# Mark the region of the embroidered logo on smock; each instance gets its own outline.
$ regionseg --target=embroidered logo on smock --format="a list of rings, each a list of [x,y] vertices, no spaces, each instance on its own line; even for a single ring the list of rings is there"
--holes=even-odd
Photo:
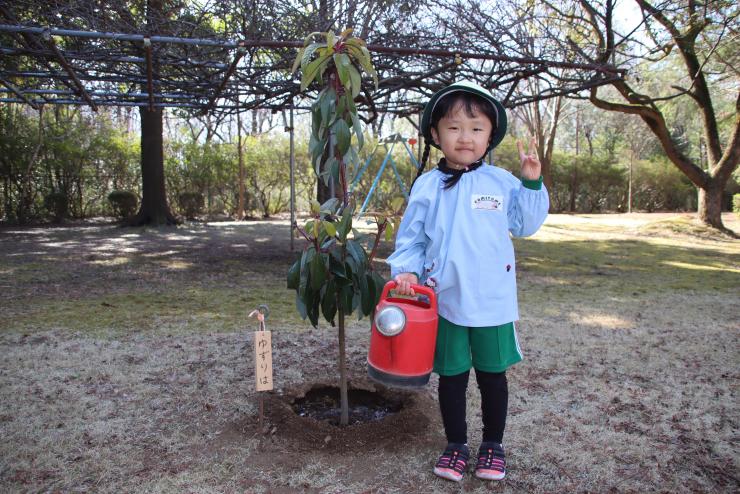
[[[473,194],[471,197],[471,207],[474,209],[490,210],[495,211],[499,211],[503,210],[503,196],[494,195],[478,194]]]

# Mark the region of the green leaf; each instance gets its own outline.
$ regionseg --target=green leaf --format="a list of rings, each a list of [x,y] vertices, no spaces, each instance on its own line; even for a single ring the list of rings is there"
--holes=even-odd
[[[322,254],[316,254],[311,261],[310,266],[311,287],[314,291],[320,289],[326,279],[326,268],[324,260]]]
[[[350,240],[346,242],[347,250],[351,256],[360,267],[364,266],[366,263],[367,256],[364,250],[360,244],[354,240]]]
[[[335,35],[332,31],[328,31],[326,34],[327,46],[333,48],[336,42]]]
[[[346,285],[341,288],[340,295],[340,303],[345,314],[348,315],[352,313],[352,307],[354,295],[354,289],[352,285]]]
[[[360,284],[361,304],[362,313],[366,315],[370,314],[374,306],[373,302],[374,300],[374,285],[372,282],[371,276],[369,274],[365,274],[359,277]]]
[[[309,281],[309,271],[308,266],[313,255],[315,255],[315,248],[312,246],[307,249],[303,251],[301,258],[300,271],[299,292],[302,296],[305,294]]]
[[[332,114],[332,108],[335,102],[335,97],[336,93],[332,90],[327,90],[321,97],[320,101],[321,117],[321,127],[326,127],[331,120]]]
[[[328,186],[329,181],[329,177],[334,176],[335,174],[335,169],[339,170],[338,169],[338,160],[332,156],[323,164],[323,168],[321,171],[320,175],[324,180]]]
[[[326,321],[334,325],[334,318],[337,311],[337,299],[336,286],[333,280],[330,279],[326,286],[322,296],[321,307],[322,313]]]
[[[321,71],[322,67],[326,66],[331,54],[326,54],[309,63],[306,68],[303,72],[301,80],[301,91],[305,91],[305,90],[311,83]]]
[[[345,64],[344,59],[348,60],[347,55],[342,53],[343,54],[334,54],[333,57],[334,61],[340,81],[345,88],[347,88],[349,84],[350,78],[347,65]]]
[[[339,203],[339,199],[335,197],[329,199],[319,207],[322,212],[327,212],[333,214],[335,213],[336,208]]]
[[[287,279],[287,289],[293,289],[298,290],[300,281],[300,259],[297,259],[290,268],[288,272]]]
[[[320,204],[317,200],[313,199],[310,202],[310,209],[311,213],[315,215],[319,213],[320,211]]]
[[[374,306],[378,303],[384,287],[387,281],[375,271],[372,271],[371,275],[374,286],[374,297],[375,295]]]
[[[343,67],[345,74],[344,80],[340,77],[342,84],[347,91],[351,91],[352,89],[351,85],[352,81],[352,77],[351,70],[355,70],[351,61],[349,57],[346,53],[342,53],[339,55],[340,65]]]
[[[338,229],[337,229],[339,236],[341,242],[345,242],[348,235],[352,228],[352,220],[353,210],[350,208],[346,208],[342,215],[342,218],[339,225]]]
[[[307,316],[307,309],[306,305],[297,291],[296,294],[296,307],[301,318],[301,319],[305,320]]]
[[[331,164],[329,171],[331,176],[334,180],[334,184],[339,184],[339,179],[340,163],[336,158],[332,159]]]
[[[386,242],[390,242],[393,237],[394,232],[393,225],[390,221],[386,223],[385,236],[385,240]]]
[[[358,145],[358,149],[362,149],[364,145],[364,138],[362,126],[359,118],[356,112],[350,112],[351,117],[353,125],[353,131],[357,138]]]
[[[346,103],[346,107],[350,113],[357,113],[357,109],[353,99],[350,94],[346,93],[345,93],[347,101]]]
[[[337,146],[341,155],[344,155],[348,150],[350,146],[351,142],[351,136],[349,128],[347,124],[343,119],[339,119],[335,124],[333,128],[336,136]]]
[[[323,221],[322,223],[327,234],[328,235],[332,237],[336,236],[336,228],[334,224],[332,222],[328,221]]]
[[[311,57],[313,55],[317,48],[324,46],[324,43],[313,43],[305,48],[304,46],[304,51],[301,62],[302,66],[307,64]]]
[[[320,303],[320,296],[319,292],[308,291],[310,297],[308,301],[304,300],[306,302],[307,310],[307,314],[310,321],[314,327],[318,327],[318,323]]]
[[[359,271],[359,266],[355,260],[352,256],[348,256],[345,261],[345,269],[347,273],[347,278],[353,278]]]
[[[347,280],[347,276],[345,268],[345,264],[340,260],[335,259],[332,255],[329,262],[331,272],[335,277],[339,277]]]
[[[359,72],[354,65],[350,63],[347,69],[349,73],[351,86],[351,93],[353,98],[358,96],[360,92],[361,88],[361,77]]]

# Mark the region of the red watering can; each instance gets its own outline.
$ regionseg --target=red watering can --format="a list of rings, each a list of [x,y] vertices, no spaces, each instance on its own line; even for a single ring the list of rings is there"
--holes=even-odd
[[[368,358],[368,374],[374,380],[384,385],[406,387],[420,387],[427,384],[433,367],[438,322],[436,298],[433,290],[425,286],[413,285],[414,292],[422,298],[389,297],[390,291],[396,287],[396,281],[389,281],[384,287],[373,320]]]

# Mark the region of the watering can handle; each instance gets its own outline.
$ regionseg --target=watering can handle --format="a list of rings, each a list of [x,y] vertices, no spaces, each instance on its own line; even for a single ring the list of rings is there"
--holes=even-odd
[[[430,308],[436,312],[437,308],[436,297],[435,292],[431,288],[422,285],[412,284],[411,286],[416,294],[420,294],[428,296],[430,303]],[[397,283],[393,280],[389,280],[385,285],[383,291],[381,295],[381,300],[386,298],[389,292],[397,287]]]

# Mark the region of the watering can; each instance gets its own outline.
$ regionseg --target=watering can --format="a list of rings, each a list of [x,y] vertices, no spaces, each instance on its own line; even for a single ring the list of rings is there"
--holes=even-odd
[[[373,319],[368,357],[368,373],[370,378],[384,385],[403,387],[420,387],[426,385],[432,372],[434,357],[438,322],[436,297],[433,290],[426,286],[412,285],[414,292],[422,297],[406,298],[390,296],[390,292],[396,287],[396,281],[389,281],[384,287]]]

